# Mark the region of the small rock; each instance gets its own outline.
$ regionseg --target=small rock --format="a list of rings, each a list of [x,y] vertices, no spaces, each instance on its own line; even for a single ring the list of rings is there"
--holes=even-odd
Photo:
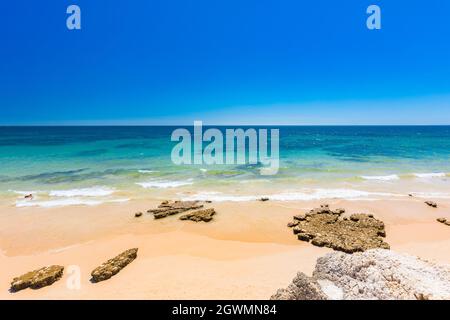
[[[180,217],[180,220],[190,220],[196,222],[204,221],[205,222],[209,222],[213,219],[213,215],[215,215],[216,211],[212,208],[208,208],[210,209],[205,209],[192,212],[187,214]]]
[[[135,259],[137,256],[138,247],[126,250],[117,256],[109,260],[98,267],[91,272],[92,280],[94,282],[98,282],[106,280],[110,278],[116,274]]]
[[[304,233],[298,233],[297,238],[298,236],[298,240],[309,242],[310,240],[310,236],[308,234]]]
[[[430,206],[434,208],[437,208],[437,204],[435,202],[431,201],[426,201],[425,204],[428,204],[426,205]]]
[[[445,223],[446,222],[446,218],[437,218],[437,221],[441,223]]]
[[[26,199],[33,199],[33,195],[32,194],[28,194],[23,197]]]
[[[341,208],[338,208],[334,210],[333,213],[341,215],[339,214],[341,214],[345,213],[345,209]]]
[[[295,220],[302,221],[306,220],[306,216],[301,214],[299,215],[297,215],[293,216],[294,221]]]
[[[265,202],[265,201],[269,201],[269,198],[267,197],[262,197],[260,200],[260,201]]]
[[[430,296],[428,295],[426,295],[422,293],[414,293],[415,298],[418,300],[430,300]]]
[[[386,233],[384,229],[382,230],[378,230],[377,235],[382,237],[386,237]]]
[[[18,277],[14,278],[11,284],[11,291],[15,292],[29,287],[33,289],[38,289],[52,284],[57,281],[62,277],[64,268],[63,266],[55,265],[47,266],[27,273]]]
[[[296,234],[301,233],[302,229],[297,226],[293,228],[293,233]]]
[[[312,241],[311,243],[316,246],[321,247],[323,247],[328,244],[327,243],[323,238],[319,237],[315,237]],[[331,248],[335,250],[340,250],[340,249],[337,245],[331,244]]]
[[[135,217],[140,217],[144,214],[141,212],[136,212],[135,215]]]
[[[291,228],[296,226],[300,223],[297,221],[298,222],[293,221],[295,222],[289,222],[287,225],[287,227]]]

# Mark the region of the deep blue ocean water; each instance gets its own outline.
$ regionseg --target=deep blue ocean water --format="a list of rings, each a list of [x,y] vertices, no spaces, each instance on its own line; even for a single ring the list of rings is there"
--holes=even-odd
[[[176,143],[170,140],[171,132],[178,127],[158,126],[68,127],[0,127],[0,194],[6,197],[20,197],[27,192],[42,193],[41,199],[50,200],[54,197],[79,197],[112,196],[126,198],[135,193],[158,194],[162,189],[175,193],[192,191],[225,192],[244,194],[269,192],[295,192],[309,188],[357,189],[382,191],[410,187],[404,191],[430,191],[444,194],[449,191],[450,155],[450,126],[279,126],[280,133],[280,168],[278,174],[273,176],[260,176],[260,165],[174,165],[171,160],[171,150]],[[245,129],[249,127],[226,127]]]

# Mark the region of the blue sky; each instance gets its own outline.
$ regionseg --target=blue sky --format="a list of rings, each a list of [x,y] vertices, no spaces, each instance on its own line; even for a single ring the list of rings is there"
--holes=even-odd
[[[26,0],[22,1],[1,1],[0,8],[0,124],[185,124],[197,119],[212,124],[450,124],[450,0],[349,1],[251,0],[137,0],[133,1],[91,0]],[[80,5],[82,14],[82,30],[70,31],[66,28],[66,7],[71,4]],[[371,31],[366,28],[366,8],[372,3],[382,8],[382,30]]]

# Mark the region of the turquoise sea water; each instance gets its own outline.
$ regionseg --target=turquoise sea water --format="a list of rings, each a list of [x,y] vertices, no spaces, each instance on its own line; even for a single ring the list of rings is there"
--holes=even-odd
[[[171,149],[177,143],[170,140],[170,136],[175,126],[132,127],[0,127],[0,194],[2,200],[19,206],[44,206],[82,204],[96,204],[106,201],[125,201],[135,198],[161,197],[174,196],[180,198],[206,198],[216,200],[247,200],[263,195],[271,195],[274,199],[287,200],[336,197],[349,198],[357,197],[368,198],[414,193],[428,197],[450,197],[450,126],[280,126],[280,168],[278,174],[273,176],[260,175],[261,165],[174,165],[171,160]],[[35,199],[25,200],[22,196],[31,192]]]

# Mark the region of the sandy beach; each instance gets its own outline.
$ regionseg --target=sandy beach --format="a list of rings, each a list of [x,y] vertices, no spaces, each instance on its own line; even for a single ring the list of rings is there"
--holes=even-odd
[[[55,1],[4,1],[0,75],[0,300],[238,300],[247,300],[223,316],[267,316],[271,301],[304,300],[450,300],[450,44],[449,1],[383,1],[379,3],[296,1],[113,1],[73,1],[65,4]],[[162,307],[164,317],[208,314],[208,305],[183,309],[178,301],[173,311]],[[160,303],[146,303],[144,307],[154,318]],[[269,300],[255,305],[252,300]]]
[[[342,207],[346,209],[346,214],[359,213],[371,213],[386,224],[386,240],[395,251],[414,255],[441,264],[450,264],[450,227],[435,221],[439,217],[450,219],[450,201],[440,199],[438,209],[427,206],[421,198],[412,197],[403,199],[369,201],[365,200],[280,201],[216,202],[204,205],[216,209],[217,213],[211,223],[182,221],[176,215],[158,221],[145,211],[159,205],[159,200],[138,200],[125,203],[114,203],[95,206],[74,206],[58,208],[16,208],[12,206],[1,206],[0,225],[0,299],[268,299],[278,288],[287,286],[298,271],[311,274],[317,258],[333,250],[328,248],[320,248],[298,240],[286,226],[294,214],[299,214],[326,202],[333,208]],[[50,264],[58,264],[65,267],[63,278],[52,285],[38,290],[28,289],[13,293],[9,292],[11,279],[24,273]],[[98,283],[90,283],[90,273],[97,266],[127,249],[139,248],[137,259],[109,280]],[[81,273],[81,287],[77,289],[70,285],[74,268],[69,266],[78,266]],[[138,210],[145,213],[141,218],[133,217]]]

